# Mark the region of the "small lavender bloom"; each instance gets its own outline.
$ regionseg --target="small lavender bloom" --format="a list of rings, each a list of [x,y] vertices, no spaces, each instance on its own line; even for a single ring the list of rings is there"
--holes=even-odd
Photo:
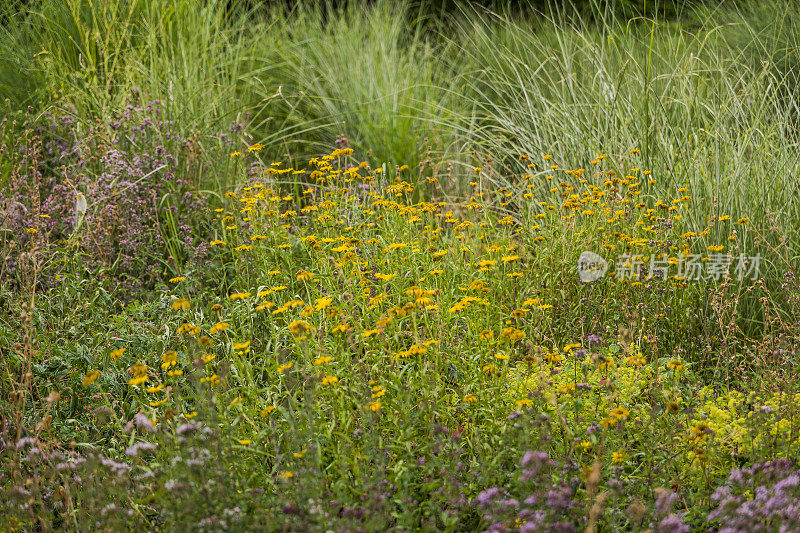
[[[689,533],[690,529],[689,526],[685,525],[680,518],[675,515],[669,515],[660,521],[657,528],[658,533]]]
[[[660,516],[666,516],[672,509],[679,496],[678,494],[670,490],[664,489],[656,489],[656,500],[655,505],[656,513]]]
[[[139,455],[143,452],[148,452],[153,450],[157,447],[154,443],[146,442],[139,442],[131,446],[126,449],[125,454],[130,457],[135,457]]]
[[[489,505],[495,498],[501,494],[501,489],[493,487],[483,491],[479,493],[475,500],[477,504],[484,507]]]
[[[141,413],[137,413],[133,419],[134,424],[140,429],[142,429],[147,432],[150,432],[155,430],[154,426],[150,419],[145,415]]]
[[[37,443],[38,442],[36,438],[32,437],[22,437],[16,444],[16,449],[18,450],[26,446],[27,445],[32,445]]]
[[[191,423],[186,423],[179,426],[176,431],[179,436],[183,436],[187,434],[193,433],[200,429],[199,425]]]

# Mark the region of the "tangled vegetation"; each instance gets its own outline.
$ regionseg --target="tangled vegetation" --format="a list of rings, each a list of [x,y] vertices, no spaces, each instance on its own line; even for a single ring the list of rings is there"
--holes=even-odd
[[[616,20],[550,19],[553,24],[495,15],[445,21],[470,32],[438,36],[434,52],[424,30],[407,42],[397,22],[409,13],[380,3],[337,11],[300,11],[275,31],[295,32],[296,84],[309,63],[321,66],[312,98],[289,91],[260,100],[251,78],[227,105],[241,105],[248,113],[210,115],[201,126],[175,111],[201,100],[155,99],[169,74],[145,86],[109,89],[101,77],[138,61],[133,54],[166,44],[134,30],[118,43],[121,63],[93,73],[104,89],[79,82],[54,106],[43,92],[10,103],[0,131],[0,356],[0,530],[536,531],[791,531],[800,528],[800,383],[797,366],[800,284],[796,278],[796,183],[786,176],[798,168],[792,94],[783,90],[794,69],[760,71],[726,93],[759,109],[707,95],[703,84],[720,89],[737,70],[672,78],[646,77],[645,125],[631,111],[640,95],[604,74],[627,67],[613,54],[603,57],[591,87],[577,70],[574,87],[557,84],[543,62],[536,70],[526,45],[555,36],[561,68],[592,61],[593,31],[640,43],[636,27],[623,34]],[[404,86],[390,103],[376,81],[374,98],[351,94],[370,59],[404,65],[401,76],[434,76],[434,57],[446,51],[462,70],[456,81]],[[361,16],[399,32],[349,55],[353,70],[339,69],[329,48],[305,44],[296,36],[313,27],[314,38],[353,46],[344,29]],[[250,12],[218,13],[213,2],[195,18],[215,16],[231,50],[248,47]],[[691,133],[715,105],[737,107],[678,148],[671,136]],[[660,25],[663,46],[697,46],[684,32]],[[594,111],[584,103],[615,98],[631,119],[620,124],[611,100]],[[131,2],[130,27],[147,20],[146,3]],[[254,57],[242,51],[236,68],[257,70]],[[678,64],[687,70],[701,56],[687,55]],[[466,111],[459,91],[471,94],[472,110]],[[730,49],[716,43],[720,67]],[[425,65],[416,71],[403,62],[414,57]],[[705,110],[685,97],[692,89]],[[584,23],[586,36],[567,28]],[[293,109],[275,109],[278,97]],[[169,62],[167,53],[146,60]]]

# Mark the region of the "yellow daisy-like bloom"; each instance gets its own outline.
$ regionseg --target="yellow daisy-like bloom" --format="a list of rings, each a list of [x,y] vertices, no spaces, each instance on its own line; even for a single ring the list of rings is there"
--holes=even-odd
[[[327,376],[322,379],[322,384],[325,385],[329,385],[333,384],[338,383],[339,379],[338,377],[334,376]]]
[[[229,296],[230,300],[234,301],[248,298],[252,296],[252,293],[248,292],[243,292],[245,293],[234,293]]]
[[[269,301],[265,301],[261,303],[255,308],[255,310],[260,312],[261,311],[268,310],[277,305],[273,302]]]
[[[293,366],[293,363],[291,362],[285,364],[279,365],[277,370],[278,372],[282,372],[289,369]]]
[[[190,307],[190,303],[187,299],[179,298],[172,303],[172,309],[176,311],[183,310],[188,310]]]
[[[309,281],[313,280],[314,276],[314,274],[305,270],[299,270],[296,274],[295,276],[298,281],[308,282]]]
[[[333,297],[322,297],[315,300],[314,310],[318,311],[326,309],[333,301]]]
[[[209,333],[214,334],[224,331],[229,327],[229,324],[225,322],[219,322],[210,328]]]
[[[331,361],[333,357],[329,356],[324,356],[316,358],[313,362],[313,366],[320,366]]]
[[[376,412],[381,409],[382,405],[383,404],[379,401],[373,401],[369,403],[369,408],[372,412]]]
[[[126,348],[122,348],[115,350],[111,351],[109,355],[112,360],[115,361],[119,360],[126,350]]]
[[[526,334],[522,331],[514,327],[511,326],[503,328],[498,340],[504,341],[515,342],[525,338]]]
[[[337,334],[343,334],[347,332],[350,326],[346,323],[340,323],[331,330],[332,333]]]
[[[235,351],[239,351],[247,349],[250,345],[250,340],[238,343],[234,343],[233,348]]]
[[[201,378],[200,382],[204,382],[207,383],[211,386],[217,386],[221,383],[219,377],[216,373],[210,376]]]
[[[142,384],[147,381],[148,377],[146,374],[142,376],[132,378],[129,380],[129,384],[132,385],[137,386]]]
[[[86,373],[82,381],[82,386],[87,387],[91,385],[100,377],[101,373],[96,370],[90,370],[86,372]]]
[[[685,369],[685,365],[679,360],[677,359],[673,359],[675,360],[670,360],[667,365],[670,369],[677,372]]]
[[[312,330],[312,326],[309,323],[302,320],[295,320],[290,323],[288,327],[289,331],[295,336],[298,337],[307,335]]]
[[[180,276],[172,278],[168,281],[171,283],[178,283],[186,280],[186,277],[184,276]]]
[[[161,368],[165,370],[177,364],[177,359],[178,353],[172,350],[168,350],[161,357],[162,361]]]
[[[270,414],[276,409],[276,407],[272,405],[270,405],[260,411],[259,415],[263,418],[267,417]]]

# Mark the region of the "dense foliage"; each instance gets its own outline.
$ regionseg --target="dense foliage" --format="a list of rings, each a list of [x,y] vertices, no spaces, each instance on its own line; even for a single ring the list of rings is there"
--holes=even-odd
[[[626,18],[593,2],[586,13],[485,11],[461,4],[436,17],[405,4],[352,3],[338,10],[296,6],[292,11],[235,4],[123,2],[33,2],[3,29],[0,92],[6,99],[0,141],[0,530],[177,530],[790,531],[800,528],[800,384],[798,363],[800,283],[797,278],[798,199],[795,76],[797,12],[794,6],[686,8],[679,22]]]

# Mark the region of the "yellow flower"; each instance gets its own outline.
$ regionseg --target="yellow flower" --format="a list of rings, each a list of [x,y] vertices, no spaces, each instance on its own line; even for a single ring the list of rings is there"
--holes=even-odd
[[[504,327],[498,339],[502,341],[506,340],[512,342],[512,343],[525,338],[526,334],[522,331],[512,326]]]
[[[86,372],[85,376],[82,381],[82,386],[87,387],[94,383],[100,376],[102,374],[96,370],[90,370]]]
[[[383,404],[379,401],[373,401],[369,403],[369,408],[372,412],[376,412],[381,409],[382,405]]]
[[[316,358],[313,362],[314,367],[315,366],[319,366],[329,362],[333,359],[332,358],[331,356],[324,356]]]
[[[217,386],[221,383],[219,377],[216,373],[210,376],[201,378],[201,382],[209,383],[210,386]]]
[[[225,322],[219,322],[210,328],[209,333],[214,334],[224,331],[229,327],[229,324]]]
[[[679,360],[677,359],[673,359],[675,360],[670,360],[667,365],[670,369],[677,372],[680,371],[684,370],[685,368],[684,364]]]
[[[293,475],[294,475],[292,471],[286,471],[281,474],[281,475],[284,479],[288,479],[293,477]]]
[[[29,234],[34,234],[38,231],[36,230],[38,229],[30,227],[32,228],[28,228],[24,231]]]
[[[146,381],[147,381],[148,377],[147,375],[143,375],[141,376],[132,378],[129,380],[129,384],[132,385],[137,386],[142,384]]]
[[[620,451],[616,451],[612,453],[612,461],[616,464],[620,464],[624,462],[628,457],[628,455],[624,452]]]
[[[314,310],[318,311],[323,310],[329,306],[333,302],[333,298],[329,297],[323,297],[315,300]]]
[[[238,440],[239,444],[244,445],[248,445],[252,444],[252,440],[246,439],[244,440]]]
[[[184,276],[178,276],[180,277],[175,277],[170,279],[169,282],[172,283],[178,283],[186,280],[186,277]]]
[[[313,328],[309,323],[302,320],[295,320],[290,323],[288,327],[289,331],[295,336],[298,337],[307,335]]]
[[[329,385],[333,384],[338,383],[339,379],[335,376],[327,376],[322,379],[322,384],[325,385]]]
[[[282,372],[289,369],[293,366],[293,363],[291,362],[285,364],[279,365],[277,370],[278,372]]]
[[[346,323],[340,323],[331,330],[331,332],[335,334],[339,334],[339,333],[343,334],[347,332],[350,326]]]
[[[255,308],[258,312],[270,309],[276,305],[274,302],[269,301],[265,301],[261,303]]]
[[[264,418],[268,416],[270,414],[276,409],[275,406],[271,405],[260,411],[260,417]]]
[[[252,296],[252,293],[248,292],[244,292],[246,293],[234,293],[229,296],[230,300],[235,301],[235,300],[244,299],[248,298]]]
[[[233,348],[235,351],[239,351],[247,349],[250,345],[250,340],[238,343],[234,343]]]
[[[301,281],[306,282],[310,281],[316,276],[312,273],[304,270],[299,270],[296,274],[295,276],[298,281]]]
[[[148,393],[153,393],[160,392],[164,387],[163,383],[157,386],[151,387],[150,386],[147,390]]]
[[[181,298],[177,298],[172,304],[172,309],[176,311],[181,310],[188,310],[190,307],[190,303],[188,300]]]
[[[122,348],[115,350],[111,351],[109,355],[112,360],[115,361],[119,360],[126,350],[126,348]]]

